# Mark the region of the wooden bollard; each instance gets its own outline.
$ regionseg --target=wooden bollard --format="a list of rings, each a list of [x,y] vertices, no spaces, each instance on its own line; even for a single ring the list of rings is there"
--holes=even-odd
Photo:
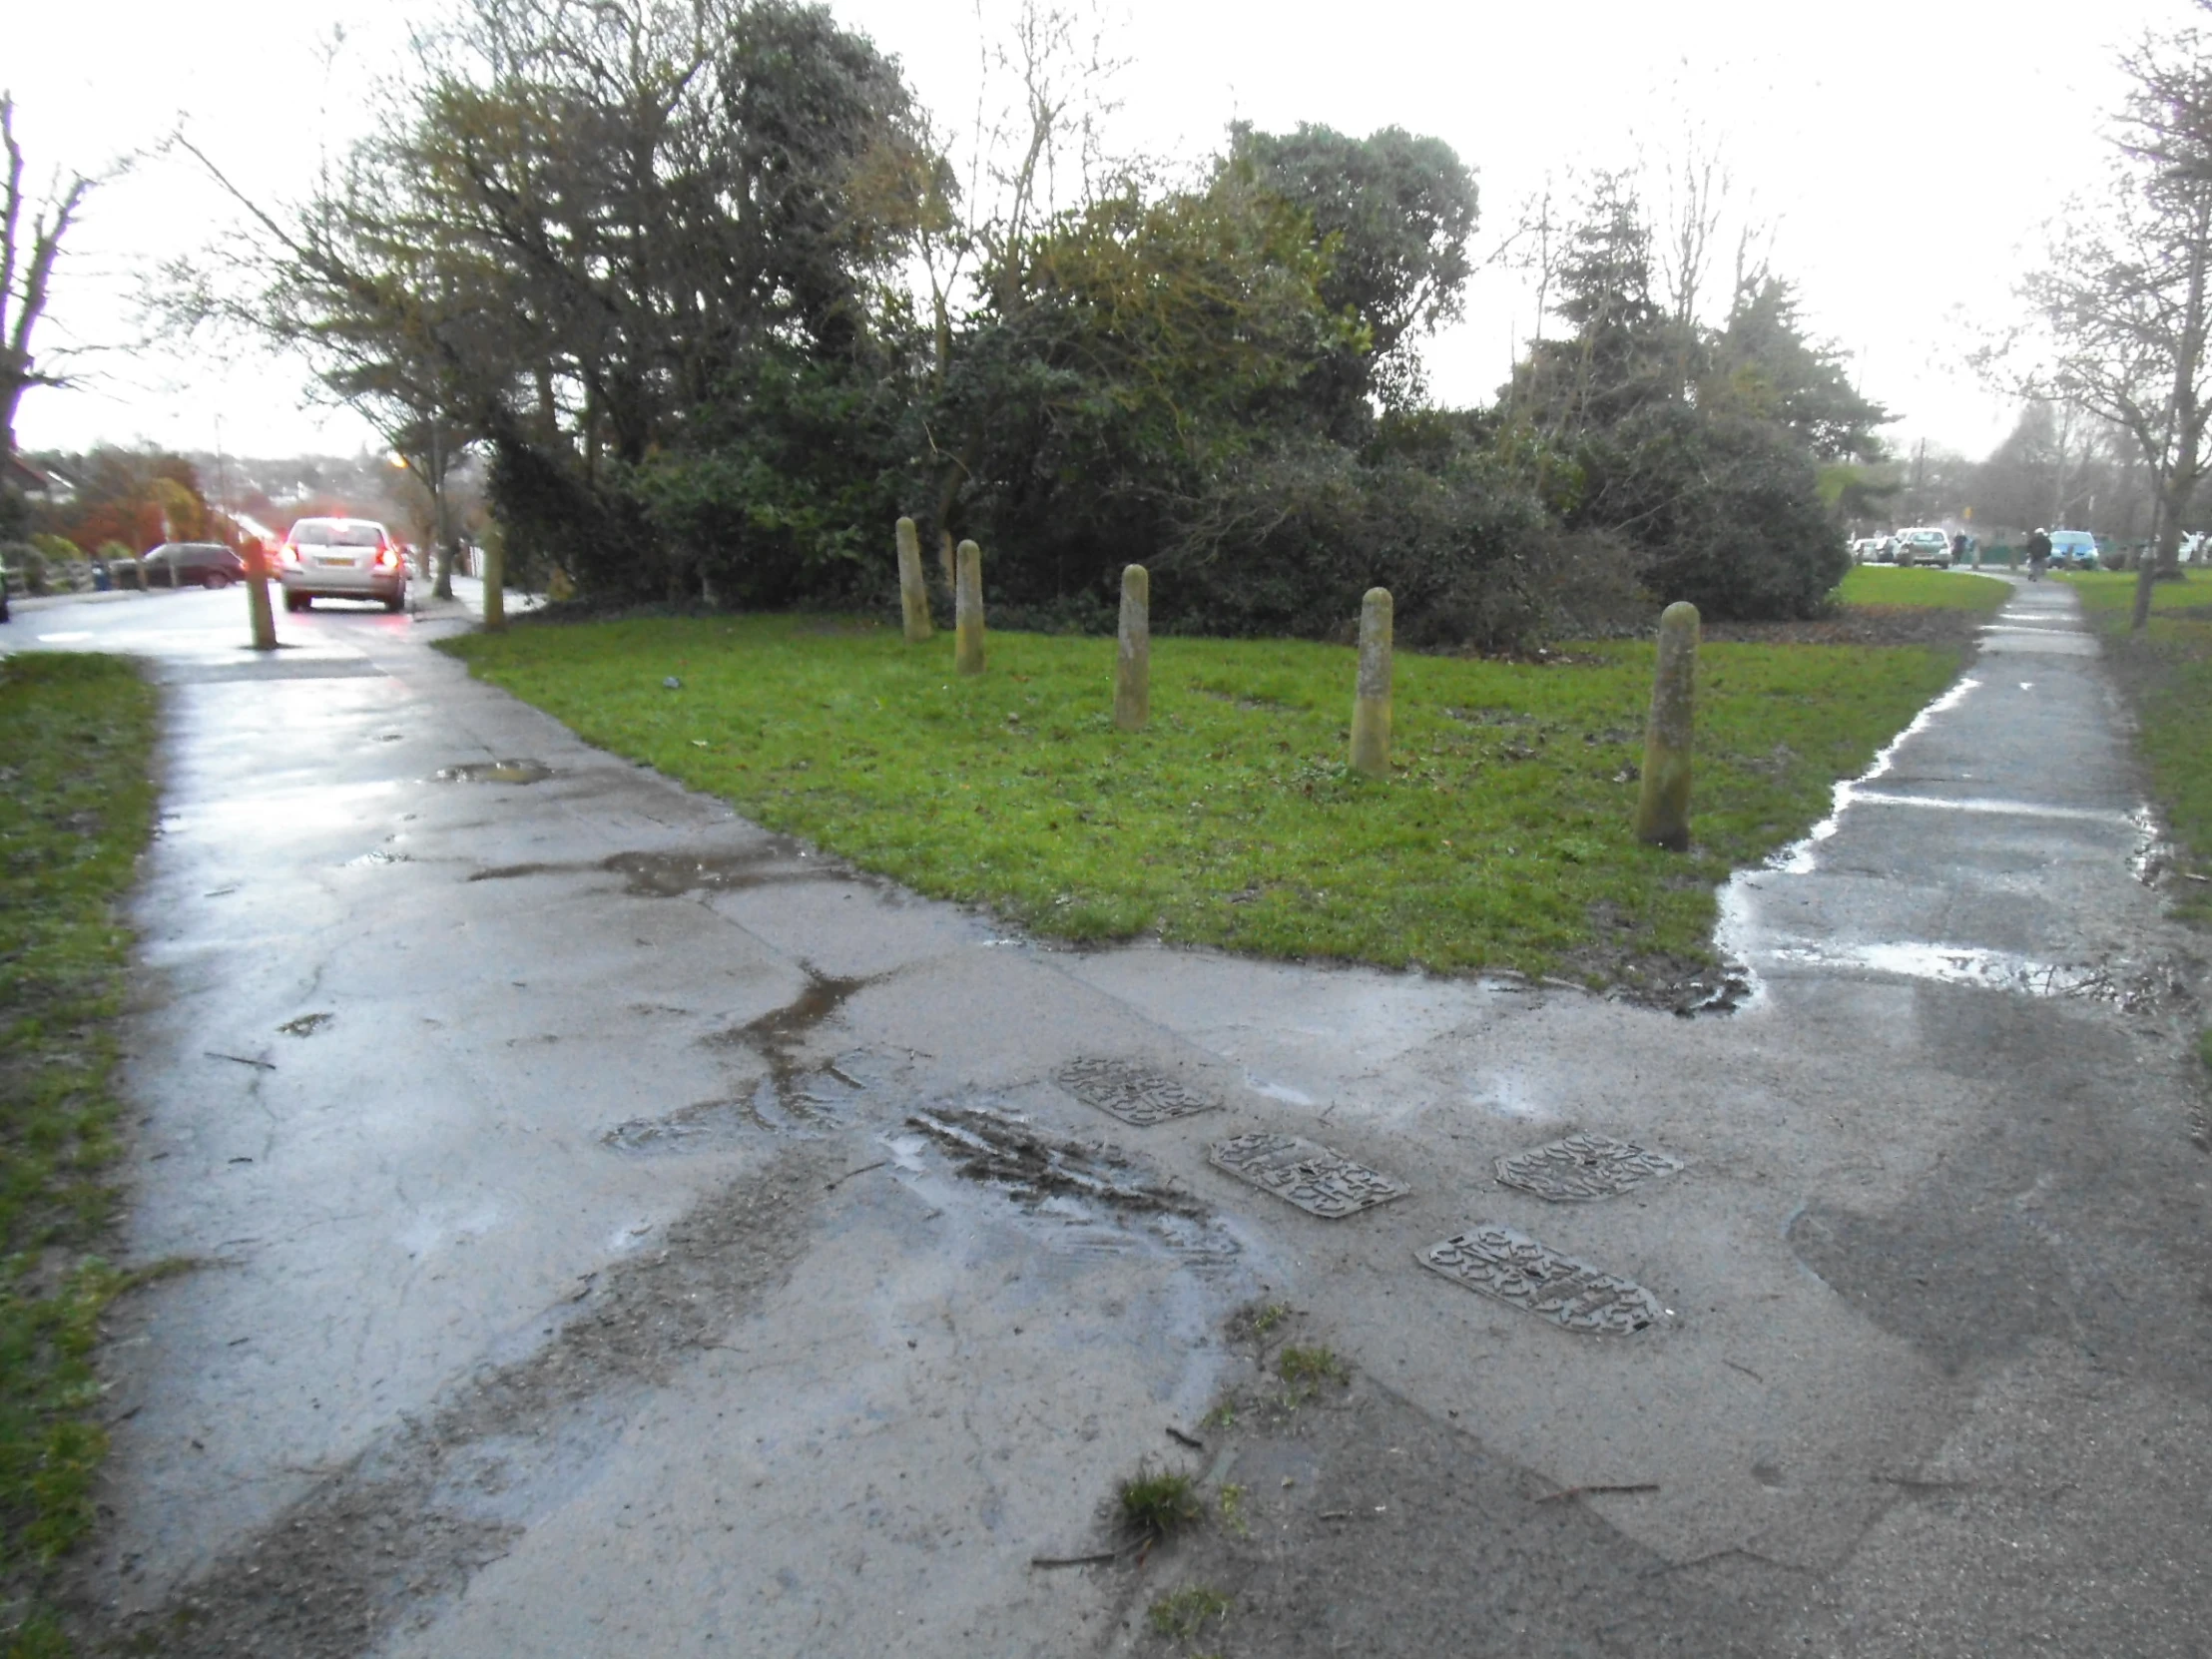
[[[482,628],[488,632],[504,631],[506,624],[504,612],[504,534],[484,537],[481,581],[482,593]]]
[[[1144,566],[1132,564],[1125,567],[1122,579],[1113,708],[1114,726],[1123,731],[1139,731],[1147,725],[1149,714],[1149,578]]]
[[[911,517],[900,516],[895,524],[895,545],[901,597],[904,637],[908,643],[919,643],[932,638],[933,630],[916,525]]]
[[[981,559],[979,546],[973,540],[962,540],[957,548],[955,667],[960,674],[980,674],[985,668],[985,621],[980,569]]]
[[[1356,699],[1351,738],[1351,765],[1353,770],[1374,780],[1389,777],[1393,616],[1391,595],[1381,587],[1369,590],[1364,598],[1361,619]]]
[[[258,537],[248,539],[246,546],[247,586],[253,649],[257,651],[275,651],[277,647],[269,583],[266,548]]]
[[[1668,606],[1661,615],[1656,667],[1634,830],[1637,839],[1678,851],[1688,849],[1694,719],[1694,681],[1701,616],[1693,604],[1679,601]]]

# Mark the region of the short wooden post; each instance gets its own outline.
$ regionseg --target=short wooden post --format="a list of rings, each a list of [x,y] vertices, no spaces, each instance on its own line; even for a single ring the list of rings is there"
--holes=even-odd
[[[1700,617],[1695,605],[1679,601],[1668,606],[1661,615],[1656,667],[1634,830],[1638,839],[1678,851],[1688,849],[1694,721],[1693,697]]]
[[[919,643],[932,638],[933,630],[916,525],[912,518],[901,516],[895,523],[895,541],[905,641]]]
[[[1115,677],[1113,718],[1115,726],[1122,731],[1139,731],[1147,725],[1149,713],[1149,574],[1142,565],[1130,564],[1123,571]]]
[[[250,537],[246,543],[247,585],[252,635],[252,648],[257,651],[275,651],[277,647],[269,583],[266,549],[259,537]]]
[[[962,674],[980,674],[985,668],[985,625],[980,566],[980,549],[973,540],[962,540],[957,548],[955,655],[955,669]]]
[[[1391,595],[1381,587],[1369,590],[1364,598],[1361,619],[1356,699],[1351,741],[1352,770],[1375,780],[1389,777],[1393,616]]]

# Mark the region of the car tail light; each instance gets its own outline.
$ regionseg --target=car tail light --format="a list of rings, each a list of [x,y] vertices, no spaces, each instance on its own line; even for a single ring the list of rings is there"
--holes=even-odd
[[[299,555],[296,545],[288,541],[281,546],[278,557],[281,563],[295,565],[299,563]]]
[[[397,556],[390,547],[380,547],[374,557],[373,564],[378,568],[391,568],[397,564]]]

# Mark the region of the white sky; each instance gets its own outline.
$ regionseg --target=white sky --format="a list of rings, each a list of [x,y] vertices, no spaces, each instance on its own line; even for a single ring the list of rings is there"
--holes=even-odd
[[[1360,135],[1390,124],[1446,140],[1482,182],[1484,253],[1548,175],[1667,158],[1695,128],[1732,171],[1737,199],[1774,227],[1773,265],[1798,281],[1814,328],[1851,352],[1863,390],[1903,416],[1889,435],[1903,447],[1921,438],[1982,454],[2009,425],[2010,410],[1963,366],[1973,329],[2002,324],[2013,280],[2063,198],[2101,180],[2119,48],[2198,13],[2189,0],[1995,6],[1984,0],[1877,0],[1818,8],[1759,0],[1592,0],[1579,6],[1381,0],[1359,6],[1126,0],[1118,37],[1122,144],[1190,159],[1213,149],[1234,117],[1277,131],[1308,120]],[[34,181],[55,164],[98,171],[121,152],[154,146],[182,115],[197,140],[257,193],[300,192],[311,182],[321,137],[293,116],[285,89],[321,83],[320,44],[342,25],[352,74],[396,62],[408,18],[434,15],[434,5],[365,5],[356,0],[214,0],[195,7],[110,0],[15,7],[4,68]],[[129,351],[105,353],[84,389],[28,393],[17,426],[27,449],[144,439],[179,448],[214,448],[253,455],[353,449],[370,438],[354,417],[310,405],[300,365]],[[135,274],[156,258],[198,246],[222,208],[182,163],[152,158],[95,194],[66,257],[39,349],[128,340]],[[954,128],[975,110],[978,29],[971,4],[835,0],[832,12],[902,60],[918,97]],[[1446,402],[1488,401],[1535,321],[1524,277],[1498,269],[1470,285],[1466,319],[1430,344],[1431,389]]]

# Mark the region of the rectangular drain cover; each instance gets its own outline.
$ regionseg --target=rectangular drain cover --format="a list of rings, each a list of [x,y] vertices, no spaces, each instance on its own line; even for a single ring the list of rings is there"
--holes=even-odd
[[[1468,1231],[1416,1253],[1421,1264],[1467,1288],[1543,1317],[1567,1330],[1585,1333],[1629,1335],[1647,1328],[1665,1316],[1658,1299],[1642,1287],[1559,1254],[1516,1230],[1493,1224],[1479,1224]]]
[[[1065,1065],[1053,1076],[1056,1084],[1082,1103],[1107,1112],[1134,1126],[1143,1127],[1216,1108],[1219,1102],[1196,1094],[1171,1077],[1125,1061],[1096,1057],[1081,1057]]]
[[[1578,1134],[1496,1160],[1497,1179],[1503,1184],[1524,1189],[1552,1202],[1585,1202],[1615,1196],[1642,1183],[1679,1172],[1683,1165],[1676,1159],[1597,1134]]]
[[[1213,1145],[1209,1162],[1312,1214],[1329,1219],[1342,1218],[1403,1196],[1410,1190],[1405,1183],[1368,1168],[1323,1145],[1297,1137],[1253,1133]]]

